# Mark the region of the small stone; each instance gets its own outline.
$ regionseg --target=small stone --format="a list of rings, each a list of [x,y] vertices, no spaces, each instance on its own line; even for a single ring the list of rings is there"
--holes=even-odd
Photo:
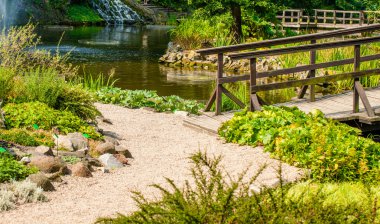
[[[71,171],[73,176],[79,177],[83,177],[87,178],[92,177],[91,171],[89,169],[84,163],[80,162],[77,163],[71,167]]]
[[[86,158],[86,160],[90,166],[101,167],[102,165],[102,164],[98,159],[92,158]]]
[[[110,142],[116,146],[120,145],[119,141],[118,140],[114,138],[109,136],[105,136],[104,138],[106,142]]]
[[[128,160],[124,155],[120,154],[115,154],[114,157],[121,163],[125,165],[129,164],[128,163]]]
[[[99,153],[101,155],[109,153],[112,154],[116,153],[115,149],[115,145],[113,143],[109,142],[104,142],[106,143],[102,143],[98,145],[95,149],[95,151]]]
[[[108,136],[114,138],[118,140],[124,140],[123,136],[120,135],[114,132],[110,131],[104,131],[101,133],[105,136]]]
[[[28,157],[24,157],[19,161],[23,164],[26,165],[30,163],[31,161],[32,160]]]
[[[110,169],[121,168],[123,167],[123,164],[118,161],[114,156],[115,155],[109,154],[108,153],[99,157],[99,160],[105,167]]]
[[[185,117],[188,116],[189,113],[185,111],[175,111],[174,114],[176,115]]]
[[[50,147],[41,145],[42,146],[39,146],[35,148],[35,152],[39,153],[43,155],[50,156],[54,156],[54,154],[51,148]]]
[[[123,155],[127,158],[133,158],[132,154],[130,152],[125,146],[121,145],[117,146],[116,145],[115,149],[118,154],[122,154]]]
[[[33,183],[34,183],[39,187],[40,187],[45,191],[54,191],[55,189],[54,187],[47,177],[42,173],[36,173],[38,174],[33,174],[28,177],[28,181],[29,180]]]
[[[102,167],[101,166],[100,171],[103,173],[110,173],[110,170],[108,168]]]

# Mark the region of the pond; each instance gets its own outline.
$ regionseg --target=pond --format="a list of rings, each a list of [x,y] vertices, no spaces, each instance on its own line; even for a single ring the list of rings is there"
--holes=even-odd
[[[47,26],[38,28],[38,33],[42,38],[42,44],[38,47],[56,52],[58,43],[60,53],[64,53],[71,52],[71,57],[72,63],[82,66],[81,72],[85,71],[94,74],[108,74],[111,69],[115,69],[115,76],[118,80],[115,86],[127,89],[141,89],[156,90],[159,95],[178,95],[187,99],[206,100],[210,95],[213,80],[215,76],[214,72],[208,72],[182,71],[177,69],[169,68],[159,64],[158,60],[165,52],[170,39],[169,31],[171,27],[165,26],[118,26],[96,27],[81,27]]]

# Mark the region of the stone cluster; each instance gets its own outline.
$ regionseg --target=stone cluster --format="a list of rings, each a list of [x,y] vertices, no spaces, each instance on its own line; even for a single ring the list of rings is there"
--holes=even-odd
[[[180,46],[176,45],[175,47],[173,43],[169,43],[167,52],[159,59],[159,63],[165,64],[166,66],[173,67],[181,67],[193,69],[210,70],[212,71],[217,69],[217,56],[215,55],[203,56],[193,50],[182,50]],[[223,64],[226,71],[237,72],[248,72],[250,69],[250,65],[249,60],[233,60],[228,56],[224,56]],[[266,58],[259,58],[257,63],[257,67],[258,71],[269,71],[276,70],[281,68],[281,62],[275,57],[270,57]]]

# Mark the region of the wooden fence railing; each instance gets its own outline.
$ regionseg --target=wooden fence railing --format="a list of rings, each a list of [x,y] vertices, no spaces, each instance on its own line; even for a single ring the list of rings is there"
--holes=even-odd
[[[311,27],[327,28],[332,27],[338,27],[343,28],[351,26],[359,26],[380,23],[380,11],[354,11],[332,10],[328,10],[314,9],[314,15],[306,15],[305,10],[293,9],[287,9],[282,12],[282,15],[278,15],[277,18],[281,21],[283,25],[292,24],[300,26]]]
[[[243,108],[247,106],[223,86],[223,84],[241,81],[250,81],[250,108],[252,111],[261,109],[257,92],[278,89],[303,86],[299,94],[299,98],[303,98],[309,85],[310,87],[310,100],[314,102],[315,98],[314,84],[322,83],[352,78],[355,80],[354,89],[354,101],[353,112],[358,112],[359,106],[359,98],[361,99],[369,116],[374,116],[374,112],[369,103],[363,88],[358,80],[362,76],[366,76],[376,74],[380,74],[380,68],[369,70],[360,71],[360,63],[365,61],[380,60],[380,54],[365,56],[360,56],[360,49],[362,45],[376,42],[380,42],[380,36],[346,40],[342,41],[326,42],[324,39],[366,32],[371,32],[380,30],[380,24],[376,24],[363,27],[359,27],[306,35],[262,41],[253,43],[198,50],[198,54],[205,55],[218,54],[218,60],[217,80],[216,87],[206,106],[205,110],[209,111],[214,103],[216,103],[216,115],[221,114],[222,106],[222,94],[224,94],[237,104]],[[272,71],[257,72],[257,58],[278,55],[299,53],[300,52],[310,52],[310,64],[291,68],[288,68]],[[328,49],[353,46],[355,49],[353,58],[316,64],[316,54],[318,50]],[[243,59],[250,59],[250,75],[233,76],[227,77],[223,75],[224,53],[229,53],[230,58],[234,60]],[[257,85],[257,79],[294,73],[304,71],[309,71],[307,79],[287,81],[286,82]],[[316,70],[347,64],[354,64],[354,71],[348,73],[332,75],[320,77],[316,77]],[[311,44],[302,45],[298,46],[264,50],[255,50],[255,49],[294,43],[302,43],[307,41]],[[238,52],[245,50],[254,50],[249,52]],[[323,40],[322,43],[317,43],[318,40]]]

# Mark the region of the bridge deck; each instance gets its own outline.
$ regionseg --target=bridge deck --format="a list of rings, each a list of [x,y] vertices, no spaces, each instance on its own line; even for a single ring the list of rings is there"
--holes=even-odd
[[[327,117],[341,121],[357,120],[359,122],[366,124],[372,124],[380,121],[380,87],[366,90],[367,96],[372,107],[375,109],[376,117],[368,117],[365,111],[363,105],[360,100],[360,113],[352,113],[353,101],[352,91],[347,92],[335,95],[330,95],[319,98],[317,98],[315,102],[310,102],[306,98],[285,103],[277,104],[277,106],[296,106],[307,113],[315,109],[321,110]],[[184,125],[206,131],[215,134],[222,123],[232,118],[234,112],[228,112],[221,115],[217,116],[212,112],[206,112],[199,116],[191,116],[184,120]]]

